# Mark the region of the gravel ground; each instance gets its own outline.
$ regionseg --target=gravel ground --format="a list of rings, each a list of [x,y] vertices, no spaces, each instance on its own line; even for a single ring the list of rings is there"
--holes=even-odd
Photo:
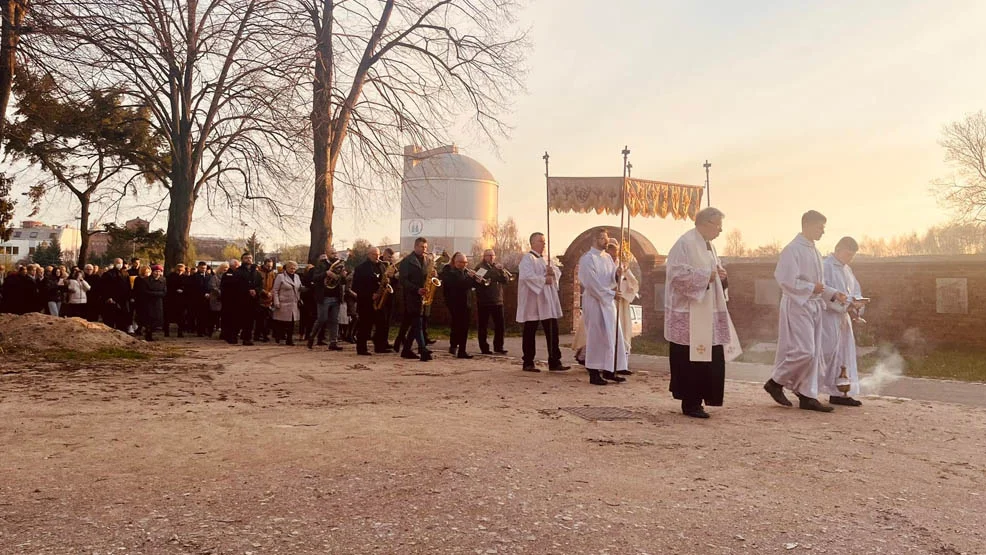
[[[986,553],[986,410],[941,403],[864,398],[864,407],[821,414],[776,406],[758,386],[728,381],[725,407],[710,409],[712,419],[701,421],[680,416],[663,371],[638,372],[627,384],[591,387],[582,372],[521,373],[518,359],[481,357],[463,362],[443,353],[432,363],[403,360],[392,354],[368,357],[279,346],[233,347],[213,341],[185,340],[183,358],[151,362],[72,365],[0,360],[0,553],[225,553],[561,553]],[[627,420],[593,422],[562,409],[572,407],[622,408]]]

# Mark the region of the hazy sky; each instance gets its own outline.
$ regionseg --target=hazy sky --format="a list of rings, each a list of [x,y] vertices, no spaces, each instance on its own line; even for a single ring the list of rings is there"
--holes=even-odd
[[[841,235],[888,236],[924,229],[948,219],[931,194],[930,180],[949,175],[937,142],[942,125],[986,107],[986,41],[983,37],[986,3],[977,0],[868,2],[851,1],[657,2],[653,0],[535,0],[520,16],[533,33],[526,95],[518,98],[508,119],[514,132],[499,144],[499,158],[486,144],[459,138],[460,151],[483,162],[500,181],[500,217],[514,216],[523,234],[544,228],[543,174],[542,152],[551,153],[552,175],[620,175],[622,146],[629,144],[635,177],[703,185],[703,161],[711,161],[712,203],[726,213],[725,229],[738,228],[750,247],[775,241],[787,242],[798,230],[800,213],[817,208],[830,218],[823,248],[832,245]],[[344,209],[336,212],[337,245],[362,236],[375,243],[385,236],[399,239],[399,202],[390,210],[376,211],[374,220],[355,219]],[[597,224],[618,225],[619,218],[552,214],[552,250],[559,254],[580,231]],[[634,227],[646,234],[663,253],[691,222],[634,219]],[[307,242],[307,215],[290,235],[261,233],[269,244]],[[224,234],[224,227],[197,217],[192,233]]]

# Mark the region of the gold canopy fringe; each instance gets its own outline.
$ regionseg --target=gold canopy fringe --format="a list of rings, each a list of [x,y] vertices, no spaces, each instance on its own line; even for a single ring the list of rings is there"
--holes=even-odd
[[[632,217],[658,217],[665,218],[669,215],[678,220],[694,219],[701,206],[704,187],[629,178],[625,180],[627,190],[626,205]],[[550,199],[550,209],[558,213],[571,212],[575,213],[618,214],[621,210],[621,187],[624,183],[624,177],[548,177],[548,188]]]

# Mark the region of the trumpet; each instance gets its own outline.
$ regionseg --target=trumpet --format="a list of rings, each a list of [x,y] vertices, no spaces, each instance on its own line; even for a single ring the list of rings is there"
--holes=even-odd
[[[474,279],[478,279],[484,286],[489,286],[491,282],[488,278],[484,277],[480,277],[477,272],[467,267],[464,268],[464,269],[468,275]]]
[[[497,270],[501,272],[501,273],[508,282],[515,281],[515,276],[510,272],[501,264],[495,264],[494,266]]]

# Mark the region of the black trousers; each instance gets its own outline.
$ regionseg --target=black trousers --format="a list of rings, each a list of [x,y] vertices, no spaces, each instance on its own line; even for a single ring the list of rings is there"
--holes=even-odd
[[[256,318],[257,318],[257,309],[254,298],[251,298],[245,301],[242,301],[237,311],[236,324],[239,330],[239,336],[242,341],[252,341],[252,336]],[[237,336],[234,331],[234,338]]]
[[[260,339],[269,337],[271,330],[272,313],[269,307],[257,305],[255,316],[255,326],[253,334],[255,339],[260,340]]]
[[[386,350],[390,348],[389,337],[389,332],[392,304],[389,300],[384,303],[380,310],[374,310],[372,319],[373,321],[373,342],[376,350]]]
[[[371,337],[375,323],[375,313],[372,299],[368,300],[357,300],[357,313],[359,317],[357,320],[356,341],[358,352],[368,351],[367,344]]]
[[[561,364],[561,354],[559,345],[558,324],[557,319],[547,319],[545,320],[524,322],[523,337],[523,365],[533,365],[536,352],[535,341],[535,336],[539,323],[544,332],[547,345],[548,357],[549,366],[556,366]]]
[[[450,342],[451,346],[457,348],[458,353],[465,354],[466,348],[470,318],[470,311],[468,307],[462,306],[453,308],[449,307],[451,319]]]
[[[478,308],[478,341],[482,352],[489,352],[488,333],[488,320],[492,317],[494,329],[493,330],[493,346],[494,350],[499,351],[503,350],[504,342],[504,311],[502,303],[501,305],[480,305]]]
[[[682,345],[671,342],[669,346],[669,353],[671,377],[669,388],[674,398],[682,401],[682,408],[686,410],[700,407],[703,401],[710,406],[722,406],[724,394],[725,366],[723,345],[712,346],[712,360],[694,362],[690,360],[690,345]]]

